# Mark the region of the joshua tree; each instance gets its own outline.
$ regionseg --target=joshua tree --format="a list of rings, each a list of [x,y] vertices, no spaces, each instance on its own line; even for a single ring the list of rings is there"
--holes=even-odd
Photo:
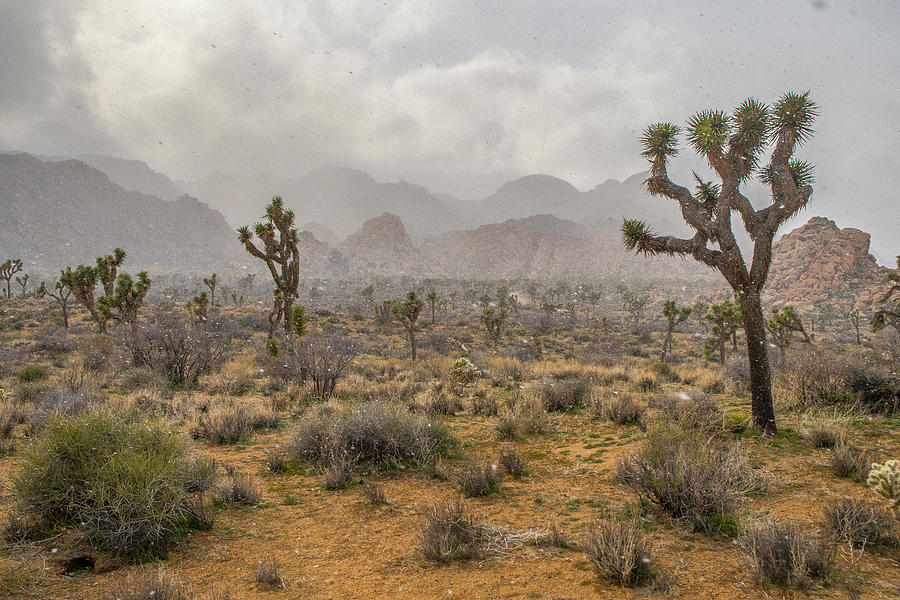
[[[481,322],[485,328],[490,338],[494,344],[498,343],[501,335],[503,327],[507,318],[508,313],[506,308],[487,308],[482,312]]]
[[[667,320],[667,333],[661,353],[660,362],[666,362],[666,357],[672,346],[673,333],[676,326],[687,319],[692,312],[692,308],[688,306],[677,307],[675,300],[668,300],[664,303],[663,310],[663,314]]]
[[[240,278],[237,285],[240,292],[239,299],[239,304],[242,303],[245,298],[249,298],[252,291],[254,281],[257,274],[251,273]]]
[[[429,291],[426,297],[430,308],[431,314],[431,323],[434,324],[435,322],[435,316],[436,306],[439,300],[437,292],[432,287]]]
[[[285,209],[281,197],[275,196],[266,208],[265,222],[256,223],[254,232],[263,244],[263,250],[259,249],[252,241],[254,234],[246,225],[238,230],[239,240],[250,254],[265,262],[275,283],[276,289],[272,313],[277,319],[274,326],[283,318],[285,331],[290,331],[290,324],[287,318],[298,295],[299,269],[298,233],[294,225],[295,216],[293,211]],[[275,327],[270,327],[271,336]]]
[[[217,284],[217,274],[213,273],[210,277],[203,279],[203,284],[209,288],[210,292],[209,299],[209,303],[211,306],[215,306],[215,295]]]
[[[640,322],[643,312],[650,300],[649,295],[641,291],[625,288],[621,288],[620,293],[623,304],[623,308],[631,317],[635,325]]]
[[[847,315],[855,330],[856,336],[856,341],[857,345],[861,345],[860,331],[861,315],[858,309],[854,309]]]
[[[873,331],[877,332],[889,325],[896,329],[900,334],[900,255],[897,258],[897,268],[888,274],[888,279],[892,284],[881,300],[882,307],[876,311],[871,322],[871,326]]]
[[[83,304],[97,324],[101,335],[107,332],[106,323],[110,318],[98,309],[98,302],[95,298],[95,290],[98,283],[102,283],[104,292],[103,296],[113,298],[116,294],[116,283],[118,268],[126,258],[126,252],[120,248],[115,248],[113,254],[97,258],[95,267],[80,265],[73,271],[69,266],[62,274],[60,280],[62,284],[70,289],[77,300]]]
[[[651,173],[646,182],[649,193],[678,201],[684,221],[696,232],[688,239],[655,235],[642,220],[625,220],[622,230],[626,248],[649,255],[661,254],[689,256],[720,272],[733,289],[742,312],[747,341],[754,425],[769,435],[776,432],[766,338],[766,324],[760,300],[771,262],[773,239],[780,225],[807,205],[812,192],[812,164],[792,158],[796,148],[810,137],[817,109],[807,93],[785,93],[772,108],[752,98],[742,103],[732,115],[712,110],[697,113],[688,120],[687,137],[692,148],[707,160],[720,182],[705,181],[695,174],[697,183],[696,194],[670,180],[667,171],[668,160],[677,154],[680,128],[672,123],[658,123],[648,126],[642,138],[643,156],[651,162]],[[741,185],[755,175],[771,188],[771,203],[758,211],[741,190]],[[735,238],[731,216],[737,212],[753,243],[752,258],[748,265]],[[770,162],[761,168],[760,161],[770,145],[772,149]]]
[[[24,267],[21,259],[9,259],[0,265],[0,277],[6,281],[6,298],[11,300],[11,281],[16,274],[22,271]]]
[[[406,329],[411,350],[411,357],[414,362],[416,359],[416,342],[415,337],[416,327],[416,323],[423,307],[423,301],[420,299],[415,290],[410,290],[407,295],[405,301],[394,302],[391,307],[393,315],[403,326]]]
[[[104,295],[97,300],[97,308],[105,319],[128,324],[132,329],[138,320],[138,312],[151,285],[151,281],[146,271],[140,271],[135,281],[127,272],[117,276],[113,295]]]
[[[194,322],[194,318],[196,318],[196,324],[201,325],[208,321],[208,315],[209,297],[206,291],[201,291],[198,295],[194,296],[187,304],[187,308],[191,316],[191,321]]]
[[[773,341],[780,351],[780,357],[779,364],[784,364],[786,356],[786,351],[790,344],[794,333],[799,333],[803,336],[805,343],[811,343],[811,340],[805,329],[799,316],[793,306],[787,305],[780,310],[776,309],[773,310],[773,318],[767,321],[767,327],[772,336]]]
[[[375,290],[373,285],[371,284],[360,290],[360,294],[365,302],[370,306],[374,306],[374,294]]]
[[[710,336],[706,343],[707,355],[717,349],[719,356],[719,363],[724,366],[727,340],[731,339],[736,350],[736,332],[740,325],[742,318],[740,305],[725,300],[725,302],[711,305],[705,317],[712,325]]]
[[[57,280],[54,285],[54,289],[55,293],[50,292],[43,281],[37,291],[38,297],[46,296],[52,298],[60,307],[62,311],[64,328],[69,329],[69,300],[73,291],[60,280]]]
[[[705,316],[710,306],[705,302],[701,300],[697,300],[692,307],[692,314],[694,314],[698,322],[703,328],[704,332],[708,332],[708,323]]]
[[[96,258],[96,270],[98,279],[102,283],[105,296],[114,296],[118,269],[122,264],[127,256],[126,252],[120,248],[116,248],[111,255]]]
[[[30,278],[30,275],[26,273],[21,277],[16,276],[15,280],[21,289],[20,294],[20,299],[25,299],[27,294],[26,290],[28,282]]]

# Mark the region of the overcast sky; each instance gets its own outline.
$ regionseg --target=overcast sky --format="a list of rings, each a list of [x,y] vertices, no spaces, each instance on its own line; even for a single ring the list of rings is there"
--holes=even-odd
[[[884,263],[900,252],[896,151],[900,136],[900,44],[900,2],[778,0],[744,2],[457,1],[97,0],[0,0],[0,148],[50,154],[103,153],[143,160],[174,178],[196,179],[214,170],[291,176],[326,163],[362,168],[381,180],[405,179],[465,198],[486,195],[503,181],[531,173],[551,173],[587,190],[608,178],[623,179],[645,168],[637,139],[645,124],[662,119],[682,123],[697,109],[731,109],[750,95],[771,103],[787,90],[810,91],[821,109],[816,136],[799,154],[817,165],[815,195],[803,217],[821,214],[872,233],[875,252]],[[684,152],[675,173],[703,166]]]

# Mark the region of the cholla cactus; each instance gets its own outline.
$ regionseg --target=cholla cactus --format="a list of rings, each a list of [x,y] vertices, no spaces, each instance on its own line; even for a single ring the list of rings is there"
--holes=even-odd
[[[866,482],[869,487],[874,491],[887,499],[895,515],[900,516],[900,474],[900,461],[896,460],[887,460],[883,464],[875,463],[872,466]]]
[[[472,383],[479,374],[479,369],[470,361],[466,357],[461,357],[454,362],[450,371],[450,377],[455,381],[463,385]]]
[[[7,397],[7,393],[6,393],[5,389],[1,388],[0,389],[0,402],[5,401]]]

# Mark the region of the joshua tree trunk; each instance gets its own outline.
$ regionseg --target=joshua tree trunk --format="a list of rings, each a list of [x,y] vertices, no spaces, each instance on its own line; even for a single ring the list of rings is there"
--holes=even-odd
[[[767,434],[772,434],[776,432],[771,383],[771,375],[767,352],[766,331],[765,320],[760,301],[759,295],[749,294],[739,298],[742,312],[743,325],[747,341],[753,418],[755,423]]]
[[[416,342],[414,329],[410,328],[408,330],[408,335],[411,351],[411,358],[414,363],[416,360]]]
[[[673,327],[670,325],[667,331],[667,333],[661,353],[660,362],[665,362],[667,354],[671,347],[673,332]]]

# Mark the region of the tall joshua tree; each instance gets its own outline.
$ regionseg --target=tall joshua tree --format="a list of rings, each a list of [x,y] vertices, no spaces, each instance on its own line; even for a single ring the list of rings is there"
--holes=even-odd
[[[21,259],[8,259],[0,265],[0,277],[6,281],[6,298],[11,300],[11,281],[16,274],[22,271],[24,267]]]
[[[692,311],[692,307],[686,306],[677,307],[675,300],[668,300],[664,303],[663,310],[663,314],[667,320],[667,333],[661,353],[660,362],[666,362],[667,353],[672,349],[673,335],[676,326],[687,319],[690,315]]]
[[[689,256],[720,272],[733,289],[741,309],[747,340],[754,425],[769,435],[776,431],[766,339],[766,322],[760,302],[760,295],[768,274],[772,253],[772,243],[779,226],[806,205],[812,193],[812,164],[792,158],[795,151],[813,133],[812,124],[817,114],[817,107],[806,94],[792,93],[784,94],[772,107],[751,98],[745,101],[731,114],[713,110],[698,112],[687,121],[687,139],[692,148],[707,160],[720,183],[705,181],[695,174],[697,184],[695,192],[670,180],[667,171],[668,160],[678,154],[680,128],[672,123],[657,123],[649,126],[642,136],[643,156],[651,162],[651,175],[645,182],[649,193],[678,201],[684,221],[695,231],[694,237],[685,239],[654,234],[643,221],[626,220],[622,228],[625,248],[649,255],[661,254]],[[757,210],[741,190],[742,184],[755,176],[771,188],[771,202]],[[732,217],[733,211],[738,214],[753,243],[753,253],[748,265],[735,238]],[[767,165],[760,166],[763,155],[771,147],[771,157]]]
[[[416,323],[422,310],[424,303],[418,295],[415,290],[410,290],[407,295],[406,299],[403,301],[394,302],[391,307],[392,313],[397,320],[401,323],[406,331],[410,345],[412,361],[416,361],[416,342],[415,338],[416,328]]]
[[[275,283],[276,289],[273,312],[279,321],[283,320],[286,334],[290,332],[290,321],[288,317],[292,314],[292,306],[298,296],[299,266],[298,233],[294,225],[295,216],[293,211],[284,209],[282,198],[275,196],[267,206],[264,221],[256,224],[252,233],[247,225],[238,230],[240,242],[251,255],[265,262]],[[258,248],[253,242],[254,233],[262,243],[262,249]]]

